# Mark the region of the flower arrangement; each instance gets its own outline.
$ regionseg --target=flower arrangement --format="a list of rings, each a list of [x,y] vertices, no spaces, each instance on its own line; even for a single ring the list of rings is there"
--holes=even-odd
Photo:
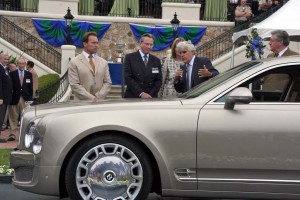
[[[9,168],[9,167],[5,165],[1,165],[0,168],[0,174],[7,175],[13,175],[14,171],[14,170]]]
[[[259,35],[257,32],[257,28],[253,28],[251,31],[251,35],[248,35],[248,39],[245,43],[246,47],[246,55],[245,55],[247,58],[251,58],[252,60],[256,60],[257,58],[261,59],[261,58],[264,53],[263,49],[267,46],[263,44],[263,40]]]

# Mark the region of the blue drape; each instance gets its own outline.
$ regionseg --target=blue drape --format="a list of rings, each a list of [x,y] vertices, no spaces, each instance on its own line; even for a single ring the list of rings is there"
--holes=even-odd
[[[141,36],[146,33],[150,33],[154,35],[155,37],[153,51],[159,51],[164,49],[170,46],[174,40],[173,31],[172,27],[168,26],[154,26],[156,27],[145,26],[134,24],[130,24],[130,27],[134,35],[139,42]],[[205,33],[207,28],[208,27],[188,26],[179,26],[178,29],[177,37],[182,37],[187,40],[189,40],[195,45],[199,42]]]
[[[37,31],[41,38],[45,40],[48,43],[55,47],[58,47],[62,45],[66,44],[66,39],[67,31],[66,24],[65,20],[38,19],[32,19],[34,25]],[[72,23],[71,34],[72,39],[75,46],[82,47],[82,38],[85,32],[92,31],[96,32],[97,34],[98,39],[100,40],[109,28],[111,24],[109,23],[98,23],[79,21],[73,21]]]

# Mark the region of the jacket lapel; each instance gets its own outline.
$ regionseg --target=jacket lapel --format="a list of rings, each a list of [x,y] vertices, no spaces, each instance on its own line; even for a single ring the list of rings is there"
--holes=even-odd
[[[88,69],[89,67],[89,69],[93,74],[94,72],[91,65],[90,64],[85,57],[83,53],[81,53],[81,55],[80,59],[83,65],[85,65]]]

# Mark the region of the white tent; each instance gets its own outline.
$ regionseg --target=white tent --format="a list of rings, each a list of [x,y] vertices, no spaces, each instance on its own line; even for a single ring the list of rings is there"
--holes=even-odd
[[[253,28],[257,28],[259,34],[262,38],[266,38],[271,37],[271,31],[279,29],[287,31],[290,36],[300,36],[300,0],[289,0],[288,2],[277,11],[269,17],[261,22],[257,24],[252,27],[242,31],[234,33],[232,37],[233,42],[235,42],[239,37],[248,35],[251,33],[251,29]]]

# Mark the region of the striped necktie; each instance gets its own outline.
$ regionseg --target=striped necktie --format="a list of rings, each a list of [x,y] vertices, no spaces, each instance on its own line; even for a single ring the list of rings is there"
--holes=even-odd
[[[148,60],[146,53],[143,57],[144,57],[144,62],[145,66],[147,66]]]

